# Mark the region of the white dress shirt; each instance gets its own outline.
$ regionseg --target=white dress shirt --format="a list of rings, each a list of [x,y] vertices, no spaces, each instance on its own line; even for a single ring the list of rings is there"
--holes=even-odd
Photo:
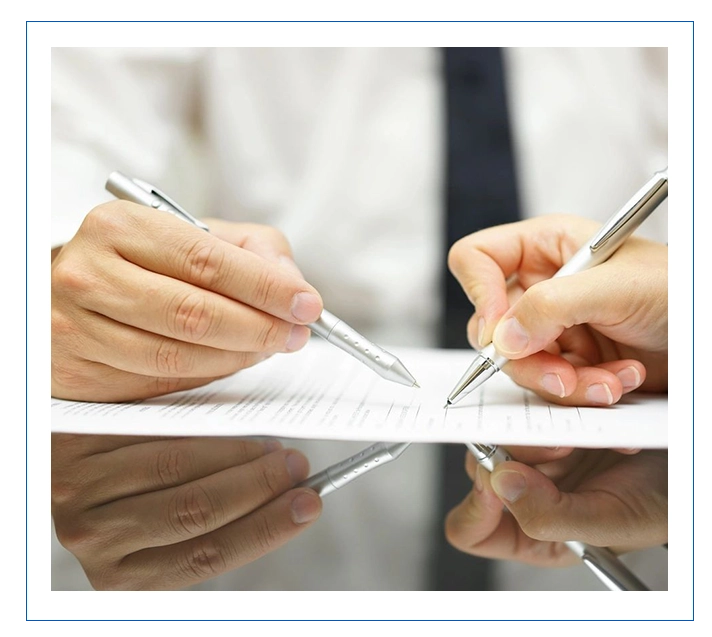
[[[90,208],[112,198],[103,188],[109,172],[117,169],[156,184],[194,214],[270,224],[288,237],[304,276],[322,293],[326,307],[384,346],[434,345],[441,301],[438,284],[443,261],[443,89],[438,49],[268,49],[52,49],[52,245],[69,240]],[[536,49],[507,49],[505,62],[523,214],[530,216],[553,212],[568,212],[604,220],[667,161],[667,58],[665,49]],[[424,573],[433,536],[442,533],[442,520],[434,519],[436,454],[429,445],[414,445],[400,459],[325,499],[321,520],[288,545],[240,569],[198,586],[204,589],[352,589],[417,590],[427,586]],[[601,589],[599,582],[581,566],[561,571],[498,563],[499,589]],[[314,472],[367,445],[360,443],[294,440],[288,443],[306,452]],[[52,577],[53,589],[90,588],[78,565],[55,541]],[[664,205],[645,224],[639,234],[667,241],[667,209]],[[666,573],[648,555],[635,566],[657,588],[666,588]]]

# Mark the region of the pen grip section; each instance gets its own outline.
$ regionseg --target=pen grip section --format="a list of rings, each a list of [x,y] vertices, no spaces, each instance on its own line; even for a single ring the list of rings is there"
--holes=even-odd
[[[381,375],[395,363],[396,358],[369,340],[343,321],[328,312],[324,311],[318,321],[309,325],[310,330],[350,355],[374,371]]]

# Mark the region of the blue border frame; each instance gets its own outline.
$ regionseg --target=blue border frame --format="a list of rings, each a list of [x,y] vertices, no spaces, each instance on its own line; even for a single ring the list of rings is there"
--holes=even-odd
[[[25,260],[25,476],[25,623],[84,624],[126,623],[131,624],[363,624],[471,624],[494,623],[517,624],[579,624],[583,623],[606,624],[663,624],[696,623],[695,606],[695,502],[696,498],[695,481],[695,434],[696,408],[694,379],[695,373],[695,211],[696,207],[695,160],[696,147],[695,142],[695,18],[665,18],[616,19],[522,18],[503,19],[471,18],[454,19],[422,18],[375,19],[363,18],[346,19],[336,18],[222,18],[218,19],[194,17],[188,18],[67,18],[39,18],[25,17]],[[28,168],[27,147],[27,59],[28,25],[33,22],[242,22],[437,22],[624,22],[686,22],[692,24],[692,256],[692,440],[692,617],[687,619],[651,620],[642,619],[610,620],[602,619],[502,620],[496,619],[450,620],[434,620],[392,619],[388,620],[338,619],[299,620],[227,619],[196,620],[152,619],[148,620],[98,619],[58,620],[46,619],[32,620],[27,617],[28,592],[27,577],[27,476],[28,472],[27,403],[27,247],[28,226],[27,205],[27,172]]]

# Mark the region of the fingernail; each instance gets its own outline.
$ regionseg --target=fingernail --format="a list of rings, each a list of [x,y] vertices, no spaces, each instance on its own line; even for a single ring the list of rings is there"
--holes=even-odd
[[[289,474],[294,485],[306,478],[309,470],[308,460],[300,453],[290,452],[285,456],[285,463]]]
[[[483,492],[483,484],[480,472],[482,469],[482,467],[478,466],[475,472],[474,481],[474,486],[477,492]]]
[[[321,509],[320,499],[317,495],[310,492],[301,492],[292,500],[291,507],[291,515],[292,519],[295,524],[304,524],[313,521],[319,516]]]
[[[481,348],[485,347],[484,338],[485,326],[485,322],[484,318],[479,318],[478,323],[478,343]]]
[[[308,323],[316,321],[319,317],[322,309],[321,302],[317,295],[307,292],[300,292],[293,297],[291,308],[291,312],[294,318],[301,322]]]
[[[565,390],[564,385],[559,375],[554,373],[548,373],[541,377],[541,385],[544,390],[553,395],[563,398],[565,395]]]
[[[285,350],[288,352],[294,352],[304,347],[310,338],[311,332],[306,326],[296,325],[292,327],[288,340],[285,345]]]
[[[498,325],[495,331],[494,338],[497,345],[497,349],[504,353],[511,354],[517,354],[525,350],[529,343],[529,339],[528,335],[515,317],[507,319],[503,324]]]
[[[630,391],[637,388],[641,383],[641,376],[638,370],[632,365],[621,370],[616,374],[622,384],[624,391]]]
[[[604,383],[597,383],[597,384],[590,385],[586,391],[586,399],[590,402],[605,405],[611,405],[613,402],[613,397],[610,389],[608,385]]]
[[[491,484],[496,494],[504,500],[508,502],[516,502],[525,493],[527,484],[523,475],[514,471],[503,471],[492,475]]]

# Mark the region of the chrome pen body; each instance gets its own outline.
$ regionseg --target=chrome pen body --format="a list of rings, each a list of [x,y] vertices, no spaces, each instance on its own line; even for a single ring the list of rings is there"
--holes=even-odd
[[[419,387],[416,381],[399,359],[369,340],[346,323],[325,309],[317,321],[308,325],[311,331],[349,354],[387,380],[411,387]],[[106,189],[120,199],[146,206],[169,213],[209,233],[209,228],[203,222],[191,215],[167,195],[145,181],[127,176],[115,170],[109,176],[106,183]]]
[[[592,546],[580,541],[565,541],[564,544],[575,554],[580,558],[583,562],[609,590],[632,591],[644,591],[649,590],[617,557],[609,548]],[[511,456],[500,446],[466,442],[466,445],[476,459],[487,471],[492,472],[497,465],[503,462],[512,460]]]
[[[604,262],[618,250],[628,238],[667,197],[668,191],[667,168],[658,172],[617,211],[599,230],[594,237],[580,248],[567,263],[562,266],[553,278],[565,276],[581,272]],[[506,357],[499,354],[491,343],[481,350],[448,396],[446,406],[453,405],[480,386],[500,370],[509,361]]]
[[[297,486],[302,487],[308,487],[316,491],[318,495],[324,496],[337,490],[368,472],[395,460],[410,446],[411,442],[397,443],[378,442],[346,459],[328,467],[305,480]]]

